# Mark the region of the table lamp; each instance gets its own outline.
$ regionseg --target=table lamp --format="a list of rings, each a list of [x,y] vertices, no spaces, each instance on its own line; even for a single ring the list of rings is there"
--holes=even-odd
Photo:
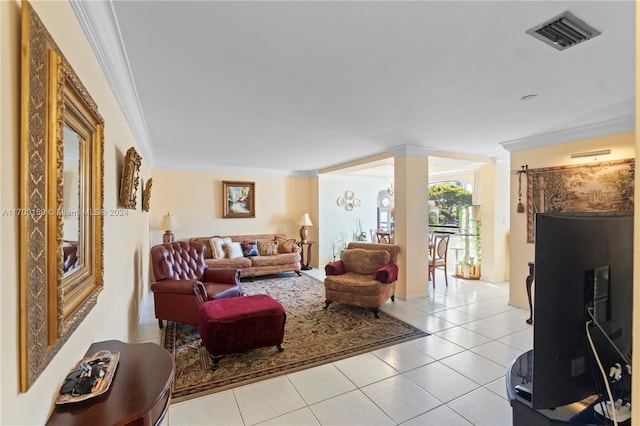
[[[166,231],[163,235],[163,243],[171,242],[174,241],[174,236],[172,231],[177,230],[181,228],[176,218],[168,212],[167,215],[163,216],[159,228]]]
[[[300,238],[302,243],[307,243],[308,231],[307,226],[313,226],[308,213],[303,213],[303,214],[300,218],[296,223],[296,225],[300,225],[301,226],[300,233]]]

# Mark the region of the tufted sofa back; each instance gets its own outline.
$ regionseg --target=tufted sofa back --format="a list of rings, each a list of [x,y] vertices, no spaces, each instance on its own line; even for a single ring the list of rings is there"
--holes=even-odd
[[[179,241],[157,245],[151,248],[151,258],[154,276],[156,281],[167,280],[165,279],[173,280],[202,279],[206,265],[204,261],[204,244],[199,242],[191,242]]]

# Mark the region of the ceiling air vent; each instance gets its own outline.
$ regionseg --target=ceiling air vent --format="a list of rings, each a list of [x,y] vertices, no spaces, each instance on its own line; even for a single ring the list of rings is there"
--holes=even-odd
[[[525,32],[526,33],[561,51],[584,41],[588,40],[601,34],[601,33],[567,11]]]

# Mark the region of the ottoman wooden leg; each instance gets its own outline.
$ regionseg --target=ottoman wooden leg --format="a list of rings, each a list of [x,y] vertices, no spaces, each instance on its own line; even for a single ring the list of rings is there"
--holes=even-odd
[[[283,346],[281,345],[283,344],[279,344],[275,346],[278,348],[276,349],[280,352],[283,352],[284,350]]]

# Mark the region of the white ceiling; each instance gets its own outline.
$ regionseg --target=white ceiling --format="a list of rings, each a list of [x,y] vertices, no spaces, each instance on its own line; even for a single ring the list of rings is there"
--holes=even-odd
[[[130,122],[152,167],[218,170],[241,167],[273,172],[311,171],[384,152],[397,146],[426,147],[447,153],[499,157],[509,154],[499,143],[521,140],[534,141],[536,135],[558,134],[569,138],[573,129],[590,129],[610,123],[634,123],[635,9],[634,1],[298,1],[105,1],[73,4],[87,32],[99,35],[111,26],[117,38],[106,43],[97,36],[97,54],[107,68],[112,67],[111,80]],[[527,35],[525,31],[567,10],[602,32],[600,36],[561,52]],[[113,58],[118,49],[126,53],[122,72],[113,72]],[[522,102],[521,96],[537,93],[537,100]],[[132,77],[130,84],[114,81]]]

